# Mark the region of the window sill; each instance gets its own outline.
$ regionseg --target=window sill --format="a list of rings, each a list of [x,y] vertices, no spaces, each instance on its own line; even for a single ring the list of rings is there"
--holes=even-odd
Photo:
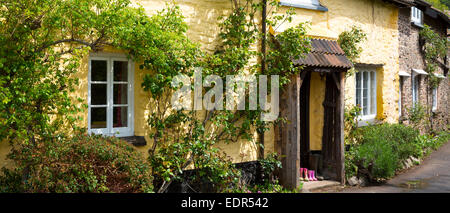
[[[327,12],[328,10],[329,9],[325,7],[320,5],[304,4],[294,3],[280,2],[280,5],[283,6],[293,7],[307,9],[320,11]]]
[[[421,29],[424,28],[424,25],[420,23],[412,21],[411,24],[416,27],[421,28]]]
[[[148,145],[147,144],[147,143],[144,136],[132,136],[130,137],[118,137],[121,139],[126,141],[132,145],[139,147],[144,146]]]

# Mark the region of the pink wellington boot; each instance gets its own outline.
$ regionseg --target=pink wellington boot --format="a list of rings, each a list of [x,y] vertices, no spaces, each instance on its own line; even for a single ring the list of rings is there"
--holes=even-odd
[[[313,169],[311,172],[311,176],[313,180],[313,181],[317,181],[317,178],[315,176],[315,172]]]
[[[308,169],[306,168],[304,168],[304,181],[310,181],[310,180],[308,176]]]
[[[300,181],[305,181],[305,179],[303,177],[304,168],[300,168]]]

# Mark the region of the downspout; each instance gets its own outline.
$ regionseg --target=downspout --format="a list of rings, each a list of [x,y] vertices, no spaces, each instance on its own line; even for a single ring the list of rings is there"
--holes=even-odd
[[[266,28],[267,4],[267,0],[262,0],[262,21],[261,19],[262,27],[262,33],[261,50],[262,54],[261,63],[261,74],[265,74],[265,67],[266,47]],[[258,155],[258,159],[264,159],[264,140],[265,140],[264,136],[264,132],[259,132],[259,143],[260,143]]]

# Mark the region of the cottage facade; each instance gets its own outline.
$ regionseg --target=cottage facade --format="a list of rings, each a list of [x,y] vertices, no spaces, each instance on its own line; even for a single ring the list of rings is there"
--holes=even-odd
[[[429,75],[426,71],[426,66],[422,43],[419,34],[420,31],[426,24],[443,38],[447,38],[447,29],[450,23],[448,17],[442,12],[434,8],[428,3],[419,0],[414,2],[414,7],[410,7],[400,8],[399,15],[400,50],[399,48],[400,80],[399,94],[402,96],[399,100],[399,107],[400,123],[411,124],[408,120],[409,110],[415,104],[420,104],[430,109],[432,114],[429,128],[438,131],[447,129],[449,124],[449,103],[450,85],[447,77],[448,71],[448,65],[447,56],[444,60],[440,60],[435,74],[442,79],[439,84],[435,89],[429,87]]]
[[[298,76],[292,76],[293,81],[288,85],[290,94],[284,94],[285,105],[281,105],[281,115],[289,117],[289,125],[274,127],[264,135],[265,153],[276,152],[286,156],[283,160],[282,183],[291,188],[296,188],[299,183],[299,167],[318,167],[325,176],[344,182],[343,105],[360,105],[363,109],[361,117],[361,125],[382,121],[394,123],[399,121],[399,106],[400,70],[411,70],[402,59],[406,51],[402,48],[406,45],[402,35],[405,27],[399,23],[414,4],[409,0],[281,0],[282,12],[293,7],[296,13],[291,24],[285,24],[270,33],[276,34],[301,22],[310,22],[311,26],[308,34],[317,44],[313,52],[319,56],[332,55],[337,58],[343,57],[343,65],[331,60],[328,65],[321,62],[315,64],[310,61],[297,61],[297,65],[306,65],[304,71]],[[78,77],[81,82],[74,95],[86,99],[90,109],[83,114],[84,120],[82,125],[88,128],[90,132],[101,134],[116,133],[117,136],[126,137],[146,154],[153,142],[149,137],[150,130],[147,124],[148,115],[152,108],[148,93],[144,92],[141,85],[145,71],[139,69],[139,64],[127,59],[123,53],[112,49],[105,49],[102,53],[93,53],[84,59]],[[213,51],[218,43],[218,17],[230,13],[232,3],[228,0],[180,0],[176,2],[181,9],[189,27],[188,36],[191,40],[198,42],[205,51]],[[362,43],[362,53],[356,64],[348,64],[340,47],[329,52],[326,48],[335,45],[339,35],[343,31],[350,30],[352,26],[359,26],[367,35],[367,40]],[[258,157],[258,147],[254,142],[241,141],[236,143],[218,145],[237,163],[256,161]],[[143,6],[148,14],[151,15],[164,8],[170,0],[134,0],[135,3]],[[446,89],[439,89],[442,112],[448,112],[448,89],[448,83]],[[345,73],[352,65],[358,70],[358,74],[345,78]],[[5,156],[8,148],[1,142],[0,155]],[[93,69],[102,71],[102,75],[92,74]],[[6,161],[0,160],[0,166],[7,165]],[[401,87],[406,91],[407,82]],[[320,44],[325,44],[324,48],[319,48]],[[402,92],[402,96],[412,96]],[[255,133],[255,138],[260,137]]]

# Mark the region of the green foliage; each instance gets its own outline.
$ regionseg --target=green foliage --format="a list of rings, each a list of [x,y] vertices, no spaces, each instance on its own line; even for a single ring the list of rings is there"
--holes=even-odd
[[[176,51],[176,53],[182,52],[189,53],[189,61],[198,63],[169,63],[165,60],[153,60],[154,56],[153,52],[145,50],[139,53],[139,57],[148,63],[143,66],[153,72],[147,75],[142,85],[144,89],[149,92],[157,109],[149,115],[148,124],[153,130],[150,136],[153,140],[153,146],[149,151],[154,174],[157,178],[159,192],[164,192],[174,180],[179,180],[184,169],[191,167],[197,171],[191,182],[214,182],[216,186],[216,191],[227,191],[229,185],[234,185],[239,178],[238,172],[233,169],[228,158],[213,146],[219,142],[230,143],[240,140],[254,140],[252,130],[262,133],[268,129],[269,122],[262,122],[261,117],[262,110],[250,110],[247,105],[245,110],[212,110],[204,112],[192,111],[178,111],[173,113],[170,109],[171,105],[166,97],[171,95],[178,88],[172,88],[169,84],[175,75],[182,73],[188,76],[194,76],[194,67],[202,67],[203,78],[207,75],[218,75],[225,84],[227,75],[244,75],[253,74],[258,78],[260,74],[271,75],[280,75],[280,86],[286,84],[291,75],[300,72],[294,66],[291,59],[295,57],[301,57],[309,51],[309,44],[303,24],[289,29],[273,38],[273,35],[262,35],[260,31],[260,25],[255,21],[257,13],[261,12],[262,3],[256,3],[249,0],[242,2],[232,1],[232,9],[230,14],[220,18],[219,44],[213,53],[203,53],[198,49]],[[252,63],[253,58],[264,57],[253,47],[262,36],[266,36],[267,47],[271,50],[265,58],[267,68],[263,74],[259,64]],[[279,4],[271,1],[272,11],[268,18],[267,23],[271,25],[291,20],[292,13],[290,9],[286,14],[277,15]],[[177,21],[184,19],[176,6],[166,11],[171,11],[160,16],[169,17],[166,22]],[[189,47],[198,47],[185,39]],[[213,88],[204,88],[203,95]],[[170,68],[161,68],[160,62]],[[184,24],[175,24],[180,27]]]
[[[407,108],[407,112],[408,112],[407,118],[411,124],[414,128],[420,128],[420,127],[429,125],[429,119],[425,119],[428,118],[430,116],[428,112],[429,112],[428,108],[425,106],[419,103],[417,103],[412,106],[413,107]]]
[[[344,138],[345,144],[348,145],[356,143],[357,139],[358,138],[354,138],[357,136],[356,131],[357,133],[358,123],[358,116],[360,115],[361,109],[359,106],[348,106],[345,108],[344,115],[344,134],[345,132]]]
[[[444,12],[450,9],[448,8],[450,5],[450,1],[446,0],[424,0],[427,2],[431,4],[432,4],[432,6]]]
[[[261,179],[256,183],[252,185],[240,185],[232,189],[230,192],[241,193],[298,193],[301,191],[302,185],[299,186],[299,188],[293,190],[289,190],[280,185],[277,178],[275,177],[274,172],[283,167],[281,163],[280,158],[276,153],[270,153],[263,159],[257,160],[261,166],[262,171],[262,175]]]
[[[419,135],[418,131],[410,127],[398,124],[382,124],[364,127],[357,130],[358,137],[358,142],[350,147],[350,149],[346,154],[346,174],[348,178],[355,175],[365,175],[372,181],[376,181],[380,179],[386,179],[392,177],[397,169],[398,169],[401,161],[411,156],[418,156],[422,150],[418,147],[414,145],[416,139]]]
[[[360,46],[360,43],[366,40],[367,40],[367,34],[360,28],[356,26],[352,26],[352,29],[348,31],[344,31],[339,35],[338,42],[340,46],[349,60],[353,63],[359,58],[363,50]],[[356,72],[358,72],[353,68],[347,72],[347,77],[352,75]]]
[[[423,29],[419,33],[421,41],[424,47],[423,50],[425,57],[426,70],[429,74],[430,82],[430,87],[435,88],[440,84],[441,79],[437,77],[434,73],[438,67],[438,59],[445,61],[445,57],[447,53],[447,39],[442,37],[431,29],[428,25],[425,25]]]
[[[29,144],[16,144],[10,158],[16,161],[17,167],[12,170],[3,169],[3,175],[0,179],[0,191],[13,192],[69,192],[73,193],[86,192],[152,192],[153,189],[150,165],[146,161],[143,155],[126,142],[111,137],[91,136],[82,133],[78,133],[74,138],[55,139],[35,147]],[[28,170],[26,179],[23,179],[24,170]]]
[[[142,62],[140,68],[145,73],[142,88],[149,93],[151,105],[156,108],[149,113],[148,123],[152,130],[149,136],[153,139],[153,146],[149,151],[149,161],[153,167],[152,174],[156,176],[157,192],[164,192],[173,180],[179,178],[183,170],[191,166],[199,171],[196,178],[219,183],[218,190],[224,190],[225,186],[235,181],[239,175],[232,167],[229,159],[213,146],[218,142],[230,143],[242,139],[252,140],[252,131],[257,130],[260,134],[267,130],[270,123],[260,121],[262,110],[226,111],[188,112],[184,111],[172,112],[168,99],[175,89],[170,84],[174,76],[182,74],[193,77],[194,67],[202,67],[204,75],[216,74],[225,80],[225,75],[254,74],[280,74],[280,85],[286,84],[291,75],[299,72],[290,59],[304,56],[309,50],[303,23],[276,36],[261,34],[259,24],[255,22],[257,14],[261,12],[262,3],[232,1],[232,12],[221,21],[219,36],[221,43],[213,54],[200,51],[199,45],[189,40],[186,35],[187,27],[178,5],[169,4],[165,9],[150,17],[145,12],[142,7],[133,7],[129,0],[44,0],[40,1],[26,0],[2,0],[3,8],[0,12],[0,139],[21,146],[22,158],[15,156],[14,160],[31,163],[22,165],[22,177],[31,177],[36,170],[30,159],[33,153],[46,152],[58,153],[67,151],[55,145],[55,138],[64,142],[63,138],[69,138],[70,130],[78,131],[77,122],[82,119],[76,115],[85,110],[80,104],[82,99],[73,100],[69,95],[78,85],[78,80],[74,76],[79,67],[81,58],[85,57],[89,51],[99,51],[108,46],[123,50],[135,61]],[[90,169],[71,178],[85,178],[90,188],[77,188],[69,184],[66,188],[52,188],[43,182],[31,182],[42,187],[38,190],[71,191],[107,191],[105,179],[97,179]],[[284,14],[278,14],[279,1],[274,0],[267,2],[273,9],[266,22],[275,28],[277,24],[292,20],[292,9]],[[266,57],[251,47],[263,37],[271,51]],[[262,57],[267,63],[266,73],[261,73],[259,64],[250,63],[256,57]],[[43,149],[50,146],[57,150]]]

